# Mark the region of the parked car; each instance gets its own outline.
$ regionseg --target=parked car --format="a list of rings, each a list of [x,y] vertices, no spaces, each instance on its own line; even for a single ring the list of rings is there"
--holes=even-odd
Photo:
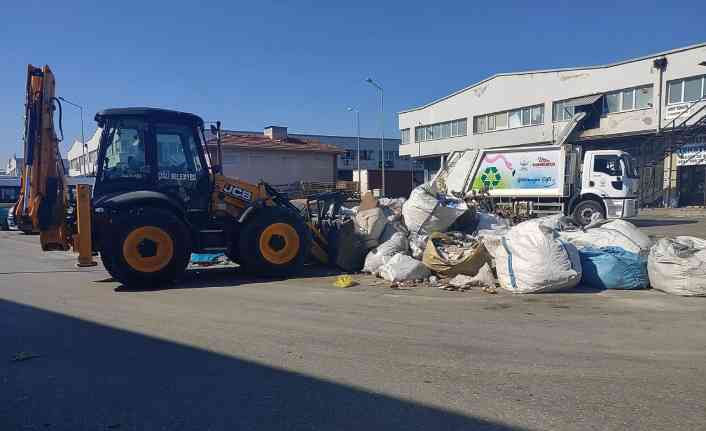
[[[0,176],[0,230],[10,230],[10,225],[8,218],[11,209],[15,204],[19,196],[20,188],[20,178],[11,176]]]

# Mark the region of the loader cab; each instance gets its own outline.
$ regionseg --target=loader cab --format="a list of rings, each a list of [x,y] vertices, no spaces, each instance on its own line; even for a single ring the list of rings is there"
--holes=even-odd
[[[94,199],[131,193],[138,198],[150,191],[149,196],[164,196],[186,213],[194,215],[208,213],[211,178],[204,149],[203,134],[203,119],[193,114],[154,108],[122,108],[102,111],[95,116],[98,125],[102,130],[98,155]]]

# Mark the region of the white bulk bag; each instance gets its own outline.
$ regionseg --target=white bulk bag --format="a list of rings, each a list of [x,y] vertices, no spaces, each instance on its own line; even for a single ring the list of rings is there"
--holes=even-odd
[[[529,293],[552,292],[562,289],[575,287],[581,279],[581,266],[578,251],[573,245],[559,238],[557,232],[541,224],[530,224],[525,226],[519,225],[514,227],[504,236],[500,240],[500,245],[489,252],[493,253],[497,275],[502,288],[514,293]]]
[[[434,232],[444,232],[453,224],[455,220],[468,210],[468,206],[462,201],[456,199],[438,200],[438,189],[434,183],[426,183],[412,190],[408,200],[403,204],[402,211],[405,224],[411,233],[425,235]]]
[[[648,274],[651,286],[656,289],[672,294],[684,296],[706,296],[706,241],[700,238],[685,236],[679,236],[675,238],[662,238],[651,249],[648,258]]]
[[[649,237],[633,224],[624,220],[618,219],[609,221],[604,220],[588,225],[582,230],[560,232],[560,236],[577,247],[581,248],[585,247],[596,248],[615,246],[623,248],[627,251],[645,256],[647,256],[652,245],[652,241]]]

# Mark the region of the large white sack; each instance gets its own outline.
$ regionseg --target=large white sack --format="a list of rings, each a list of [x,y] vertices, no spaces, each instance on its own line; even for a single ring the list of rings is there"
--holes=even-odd
[[[395,255],[386,262],[379,270],[379,275],[386,280],[393,282],[422,279],[427,278],[431,274],[428,268],[422,264],[422,262],[402,253]]]
[[[411,233],[426,235],[435,232],[443,232],[447,230],[456,219],[468,210],[468,206],[463,201],[456,199],[438,199],[438,190],[435,184],[431,183],[426,183],[413,189],[408,200],[403,204],[402,211],[405,224]]]
[[[581,267],[579,254],[577,249],[569,243],[560,239],[556,231],[540,224],[531,224],[523,226],[519,225],[514,227],[504,236],[500,240],[501,245],[492,249],[498,279],[502,288],[514,293],[531,293],[550,292],[575,287],[581,279]]]
[[[621,247],[627,251],[645,256],[647,256],[652,245],[652,241],[649,237],[633,224],[624,220],[618,219],[609,221],[602,221],[586,226],[583,230],[571,231],[561,231],[559,236],[580,248],[586,247],[599,248],[613,246]]]
[[[684,296],[706,296],[706,241],[700,238],[685,236],[679,236],[675,238],[661,238],[651,249],[648,258],[648,274],[651,286],[656,289],[672,294]]]
[[[377,240],[379,239],[387,224],[387,220],[382,209],[378,207],[360,211],[356,215],[356,221],[360,228],[367,233],[369,238]]]
[[[523,222],[517,225],[537,225],[541,224],[557,231],[574,231],[579,229],[573,222],[571,218],[560,213],[557,214],[541,217],[530,219]]]
[[[407,238],[404,233],[399,232],[392,235],[392,237],[387,241],[381,244],[375,249],[369,252],[366,256],[363,271],[372,274],[376,274],[382,265],[383,265],[394,255],[400,253],[407,253],[409,248]]]

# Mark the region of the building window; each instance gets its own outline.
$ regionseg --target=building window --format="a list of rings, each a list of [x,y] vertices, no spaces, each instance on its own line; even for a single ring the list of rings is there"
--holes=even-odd
[[[478,134],[498,130],[533,125],[538,125],[543,123],[543,117],[544,105],[533,106],[490,114],[487,114],[474,117],[474,133]]]
[[[635,103],[636,109],[641,109],[651,107],[653,106],[653,86],[648,86],[635,88]]]
[[[467,135],[467,119],[466,118],[445,122],[415,127],[415,142],[419,142],[463,136]]]
[[[410,142],[410,129],[408,128],[400,131],[401,139],[401,145],[409,144]]]
[[[667,103],[670,104],[686,102],[693,102],[706,97],[706,76],[699,76],[684,79],[676,80],[668,82],[667,87],[668,90]]]
[[[652,98],[653,90],[652,84],[648,86],[636,87],[608,93],[604,96],[604,113],[612,113],[625,111],[629,111],[635,109],[640,109],[649,108],[653,106]]]
[[[553,121],[555,122],[568,121],[573,117],[574,113],[574,106],[569,104],[568,105],[568,101],[564,101],[560,102],[554,102],[553,109]]]

